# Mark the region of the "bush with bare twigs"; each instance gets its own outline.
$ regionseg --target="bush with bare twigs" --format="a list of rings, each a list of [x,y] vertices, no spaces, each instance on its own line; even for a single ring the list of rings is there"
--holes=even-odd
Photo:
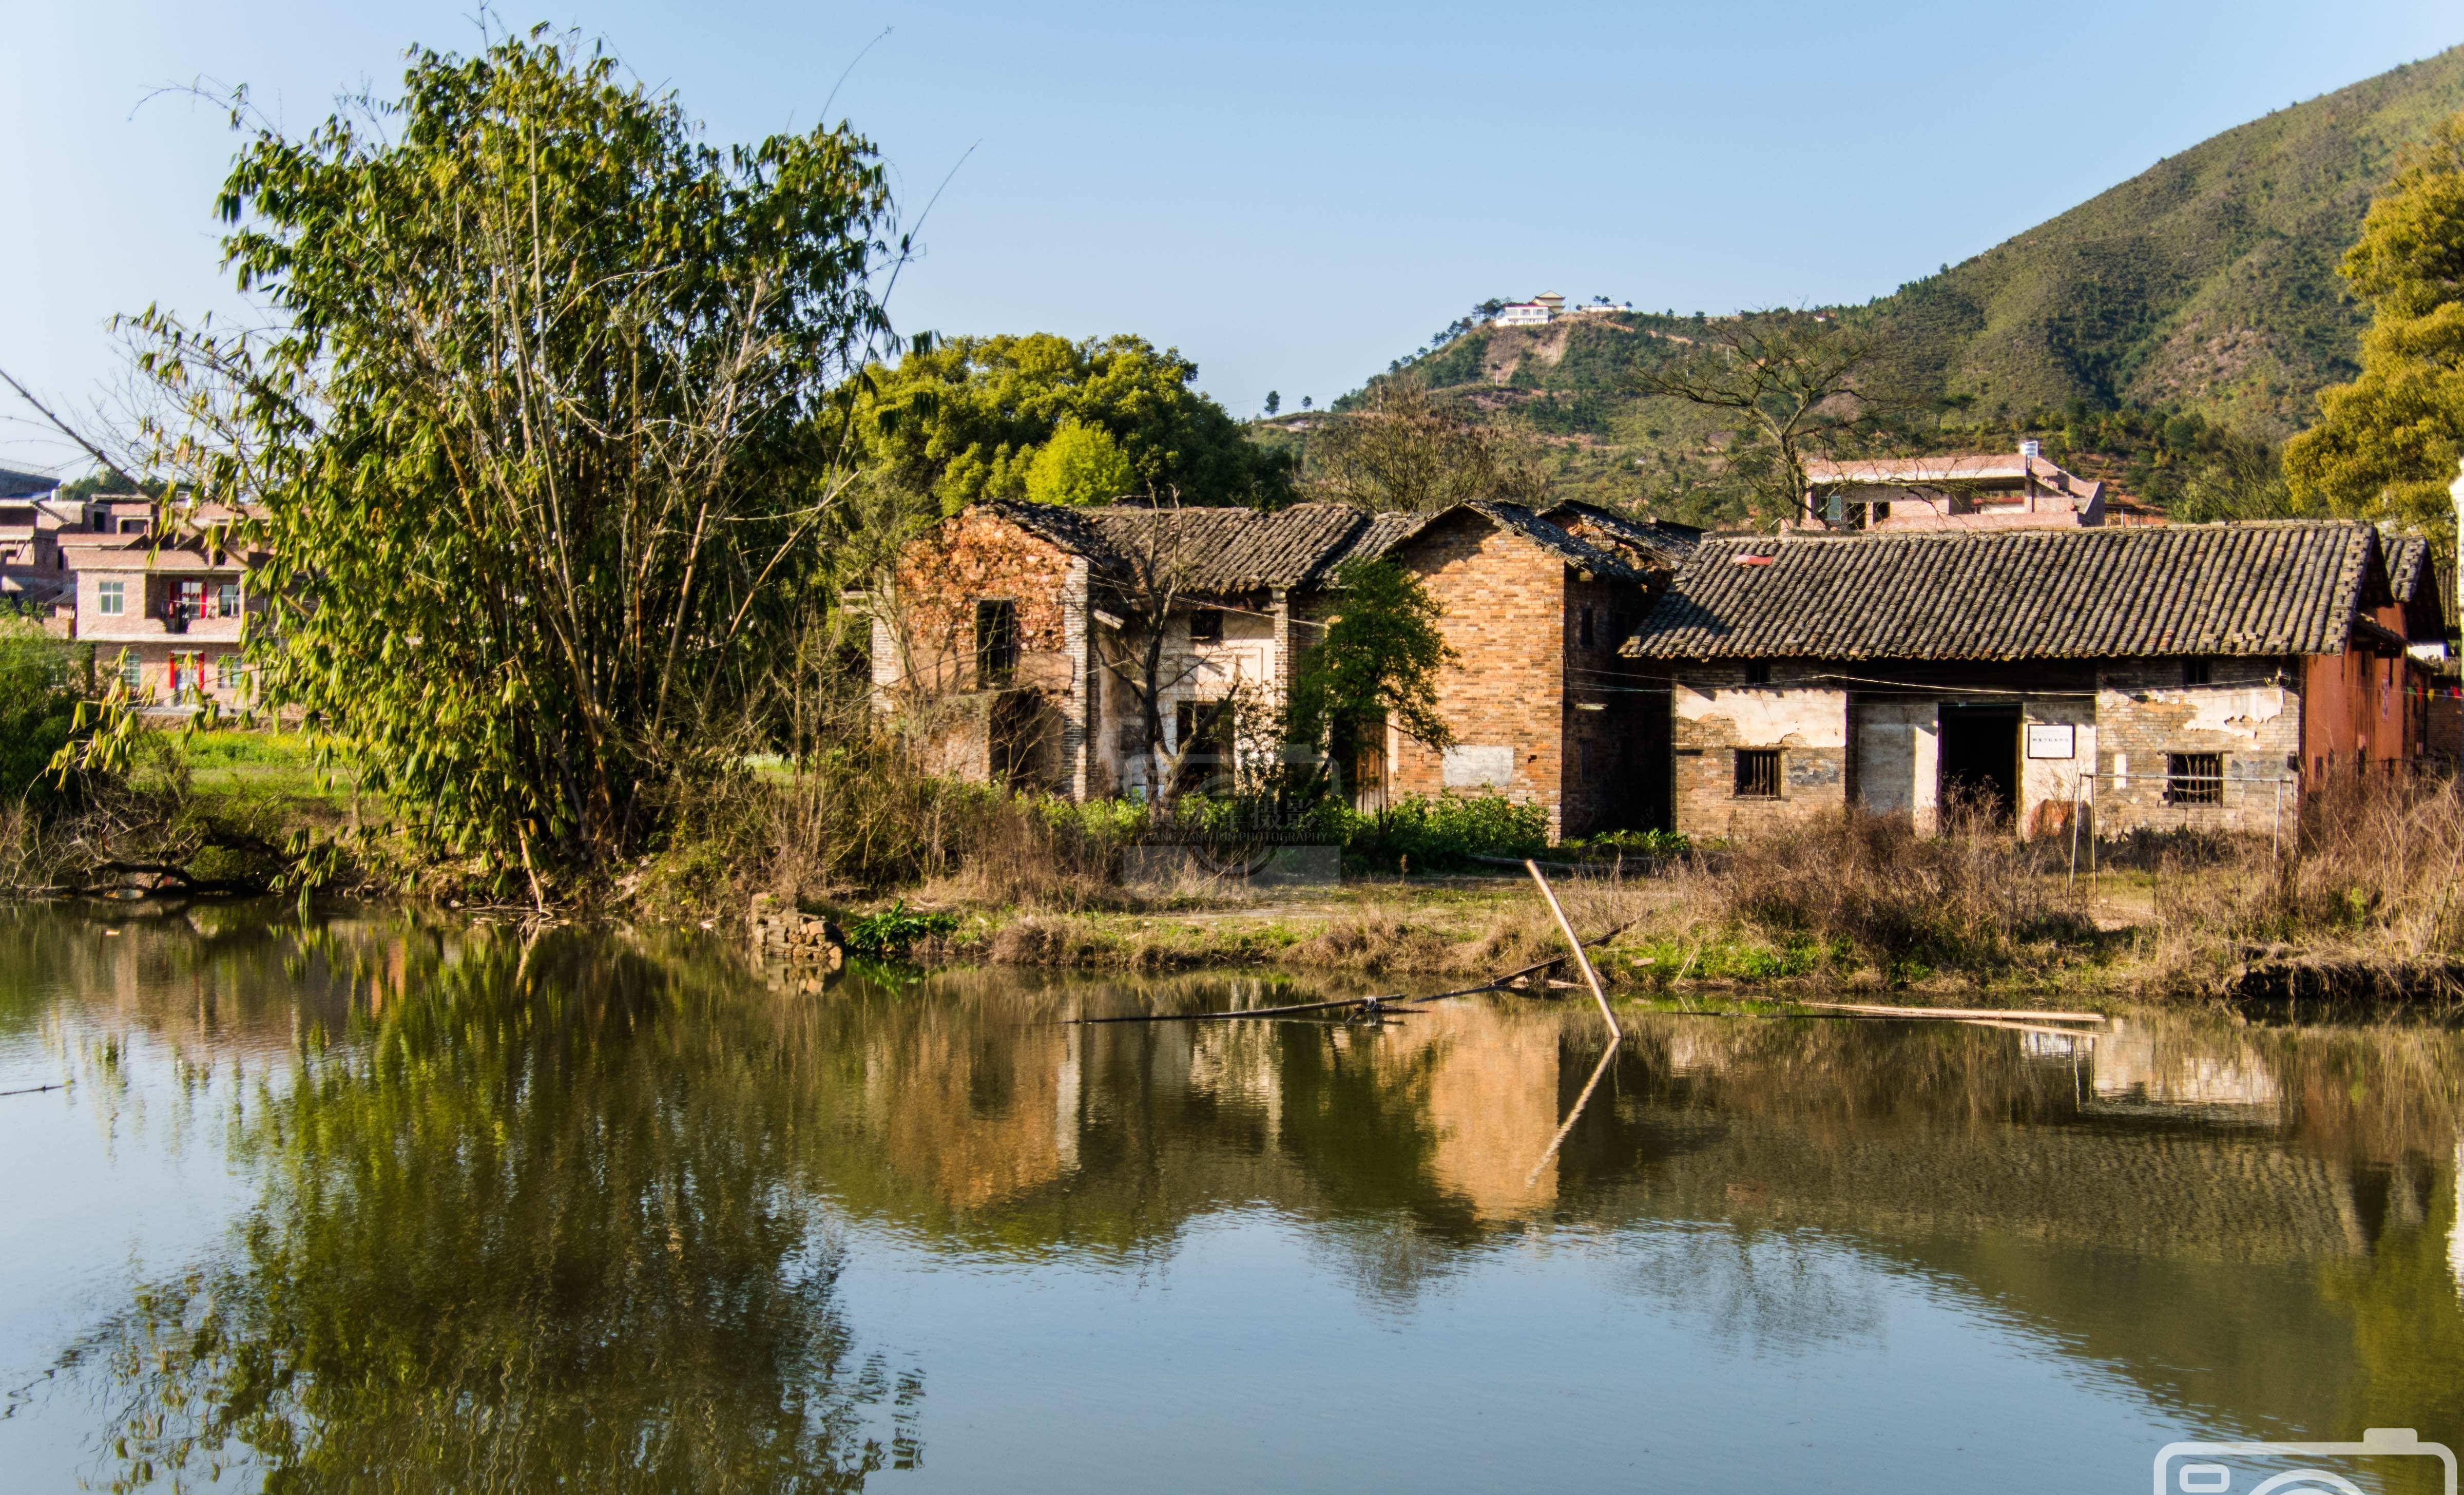
[[[1937,834],[1921,834],[1905,817],[1876,816],[1853,809],[1815,818],[1739,844],[1716,859],[1695,861],[1684,873],[1698,911],[1779,937],[1843,948],[1895,978],[1927,967],[1980,974],[2045,960],[2066,944],[2090,944],[2097,934],[2082,898],[2056,874],[2059,863],[2050,846],[2017,840],[1973,806],[1958,806],[1946,813]]]
[[[2188,868],[2168,865],[2155,886],[2159,961],[2176,975],[2196,975],[2246,957],[2263,948],[2381,965],[2446,961],[2464,939],[2464,798],[2452,779],[2375,774],[2338,777],[2308,796],[2298,836],[2280,854],[2269,840],[2254,837],[2234,844],[2196,876],[2172,875]]]

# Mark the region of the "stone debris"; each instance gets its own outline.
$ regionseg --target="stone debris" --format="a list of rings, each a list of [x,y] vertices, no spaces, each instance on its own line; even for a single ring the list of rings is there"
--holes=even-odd
[[[789,987],[815,993],[821,989],[822,979],[844,969],[846,947],[842,931],[825,916],[806,914],[767,893],[754,896],[748,919],[756,964],[776,975],[784,977]]]

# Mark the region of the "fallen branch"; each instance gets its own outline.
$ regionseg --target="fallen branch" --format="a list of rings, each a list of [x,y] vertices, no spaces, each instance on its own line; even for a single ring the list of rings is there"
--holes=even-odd
[[[2107,1020],[2103,1014],[2069,1011],[2013,1009],[1916,1007],[1876,1003],[1848,1003],[1806,1000],[1797,1001],[1795,1005],[1871,1017],[1903,1019],[1982,1020],[2065,1022],[2102,1023]]]
[[[35,1093],[67,1088],[74,1081],[42,1086],[0,1091],[0,1097]]]

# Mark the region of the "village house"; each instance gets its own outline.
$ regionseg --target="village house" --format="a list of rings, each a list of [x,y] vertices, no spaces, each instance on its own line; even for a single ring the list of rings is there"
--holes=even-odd
[[[2100,527],[2107,522],[2107,496],[2103,483],[2076,476],[2041,455],[2040,443],[2027,439],[2011,454],[1959,454],[1839,462],[1817,460],[1806,462],[1804,506],[1795,527],[1888,533],[1944,530],[2073,529]]]
[[[2412,763],[2424,754],[2434,666],[2413,650],[2444,639],[2447,620],[2426,543],[2349,521],[2281,521],[2155,528],[1705,539],[1624,648],[1628,657],[1661,669],[1669,693],[1673,828],[1698,836],[1730,836],[1850,804],[1931,824],[1941,806],[1965,794],[2032,836],[2063,832],[2080,812],[2103,834],[2187,827],[2266,832],[2289,823],[2302,794],[2337,774]]]
[[[1350,559],[1386,559],[1419,575],[1442,610],[1441,630],[1455,656],[1437,681],[1438,705],[1455,742],[1438,752],[1389,728],[1383,749],[1341,766],[1349,789],[1365,807],[1403,795],[1490,794],[1544,808],[1555,834],[1646,824],[1666,814],[1649,796],[1664,748],[1644,669],[1617,652],[1694,533],[1635,525],[1619,539],[1584,514],[1601,539],[1581,539],[1555,520],[1511,504],[1469,503],[1425,517],[1308,503],[1269,514],[1241,509],[1070,508],[1000,501],[968,509],[905,548],[889,585],[869,599],[875,704],[910,724],[929,766],[970,779],[1027,784],[1080,798],[1155,791],[1144,727],[1148,638],[1162,630],[1153,679],[1159,725],[1180,788],[1236,772],[1281,747],[1257,735],[1284,704],[1301,658],[1343,603],[1335,573]]]
[[[263,557],[226,546],[222,536],[235,515],[216,505],[175,504],[169,533],[157,536],[158,506],[143,495],[98,496],[76,506],[75,521],[49,532],[64,583],[51,614],[52,632],[93,647],[97,671],[121,677],[133,698],[164,710],[185,710],[209,702],[230,710],[247,703],[247,671],[239,649],[243,619],[258,604],[250,596],[249,574]]]
[[[1528,302],[1506,304],[1492,317],[1492,323],[1501,326],[1545,325],[1564,314],[1565,297],[1554,292],[1539,295]]]

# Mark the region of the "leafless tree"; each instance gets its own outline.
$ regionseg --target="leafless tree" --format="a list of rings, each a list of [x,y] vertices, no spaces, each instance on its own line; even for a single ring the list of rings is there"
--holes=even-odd
[[[1165,729],[1165,703],[1199,671],[1199,662],[1193,650],[1172,649],[1171,621],[1191,605],[1203,558],[1176,494],[1164,494],[1136,508],[1126,520],[1107,526],[1114,561],[1090,583],[1098,619],[1115,637],[1106,667],[1110,677],[1130,693],[1149,770],[1149,794],[1157,804],[1168,806],[1174,798],[1179,772],[1193,746],[1195,732],[1180,741],[1169,741]]]
[[[1311,491],[1316,497],[1375,509],[1433,513],[1467,500],[1489,499],[1529,502],[1541,496],[1546,483],[1517,459],[1504,437],[1440,406],[1421,384],[1407,379],[1381,382],[1369,407],[1346,413],[1328,423],[1313,439]]]
[[[1668,361],[1636,372],[1632,387],[1640,395],[1678,400],[1728,414],[1743,434],[1766,439],[1771,448],[1771,461],[1738,466],[1738,472],[1779,512],[1797,515],[1806,503],[1808,457],[1841,455],[1868,442],[1903,405],[1882,369],[1883,334],[1873,326],[1831,314],[1775,308],[1709,320]]]

